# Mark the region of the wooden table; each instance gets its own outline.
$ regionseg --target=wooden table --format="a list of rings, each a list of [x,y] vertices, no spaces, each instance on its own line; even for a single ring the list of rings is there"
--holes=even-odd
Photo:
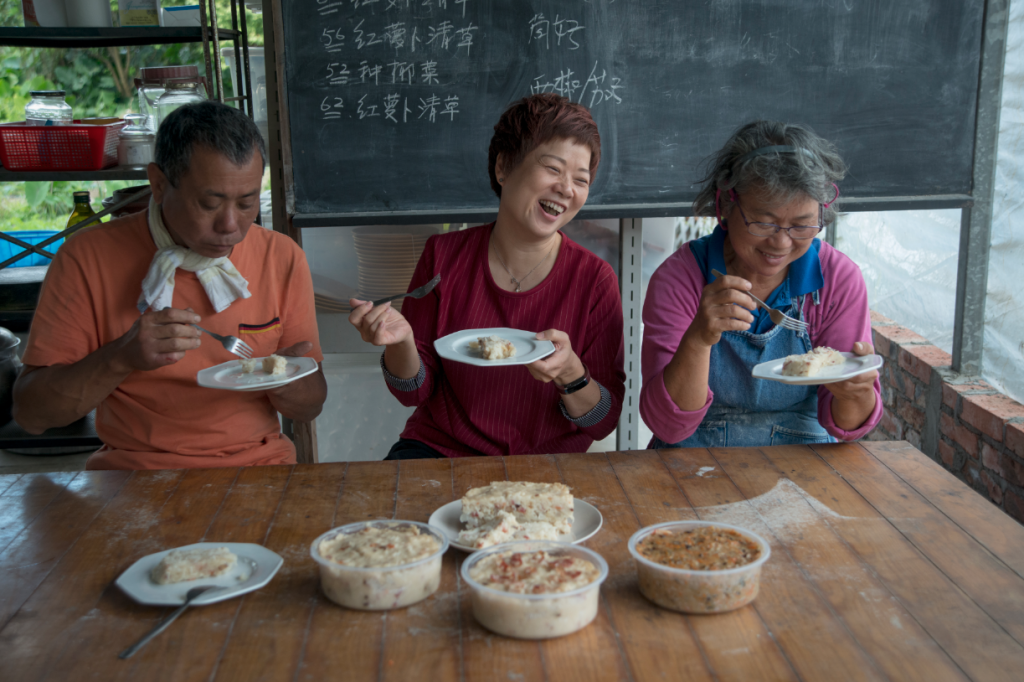
[[[7,680],[524,680],[929,680],[1024,680],[1024,529],[905,442],[754,449],[682,450],[392,463],[350,463],[219,470],[45,474],[0,477],[0,678]],[[565,482],[604,514],[604,527],[587,545],[606,557],[611,569],[596,621],[579,633],[546,642],[518,641],[490,634],[475,623],[457,572],[463,554],[448,551],[440,591],[417,606],[390,612],[356,612],[334,606],[320,594],[317,568],[308,555],[309,542],[325,530],[352,521],[384,517],[419,520],[473,486],[503,479]],[[667,520],[697,518],[735,522],[767,538],[774,551],[762,574],[761,594],[752,605],[726,615],[689,617],[654,607],[639,594],[626,540],[639,527]],[[190,610],[130,661],[116,657],[169,610],[136,605],[111,582],[141,555],[198,541],[259,542],[284,557],[284,567],[268,586],[244,597]]]

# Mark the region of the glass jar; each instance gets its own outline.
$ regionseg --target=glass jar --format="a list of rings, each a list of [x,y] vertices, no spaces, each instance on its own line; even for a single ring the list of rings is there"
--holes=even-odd
[[[67,222],[65,229],[66,229],[95,215],[95,212],[91,206],[90,191],[73,191],[74,205],[73,210]]]
[[[127,123],[119,132],[118,153],[118,163],[121,168],[136,170],[144,170],[148,164],[154,160],[155,148],[155,135],[147,125],[148,117],[144,114],[131,113],[124,116]]]
[[[206,101],[206,97],[200,93],[198,82],[168,82],[164,93],[156,102],[158,125],[166,119],[168,115],[183,105]]]
[[[65,102],[65,90],[57,90],[53,91],[31,91],[31,101],[25,106],[25,125],[51,126],[56,125],[69,125],[73,123],[72,107]]]
[[[198,67],[193,65],[180,65],[161,67],[144,67],[139,70],[139,76],[134,82],[138,89],[139,111],[147,116],[147,126],[155,133],[158,127],[158,118],[156,108],[156,101],[166,92],[166,82],[190,80],[200,84],[204,81],[199,75]],[[198,91],[205,97],[206,89],[201,84]]]

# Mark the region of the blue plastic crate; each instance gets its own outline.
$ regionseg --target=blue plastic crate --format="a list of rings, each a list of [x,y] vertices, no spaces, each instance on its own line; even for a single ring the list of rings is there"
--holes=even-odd
[[[37,244],[58,233],[58,231],[34,230],[32,231],[13,231],[6,234],[30,244]],[[22,267],[48,265],[52,260],[48,258],[35,253],[14,263],[10,267]],[[0,240],[0,263],[23,251],[21,247],[5,240]],[[63,238],[46,246],[44,250],[55,253],[63,242]]]

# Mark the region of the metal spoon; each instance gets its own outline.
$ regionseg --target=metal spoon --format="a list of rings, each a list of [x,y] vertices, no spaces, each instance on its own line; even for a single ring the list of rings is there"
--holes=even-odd
[[[151,631],[144,636],[136,643],[119,654],[119,659],[127,659],[134,655],[141,648],[164,630],[180,615],[187,609],[192,601],[207,591],[222,588],[215,586],[200,586],[190,589],[187,593],[184,603],[177,609],[163,620]]]

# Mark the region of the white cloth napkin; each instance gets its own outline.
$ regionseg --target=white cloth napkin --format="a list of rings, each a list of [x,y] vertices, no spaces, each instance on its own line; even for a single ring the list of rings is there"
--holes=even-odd
[[[158,249],[152,260],[147,274],[142,283],[142,291],[137,306],[141,314],[147,309],[160,310],[171,306],[175,284],[176,268],[196,273],[216,312],[224,311],[236,300],[250,297],[247,280],[241,275],[228,257],[210,258],[202,256],[184,247],[176,245],[163,223],[160,207],[151,196],[148,213],[148,221],[150,232]]]

